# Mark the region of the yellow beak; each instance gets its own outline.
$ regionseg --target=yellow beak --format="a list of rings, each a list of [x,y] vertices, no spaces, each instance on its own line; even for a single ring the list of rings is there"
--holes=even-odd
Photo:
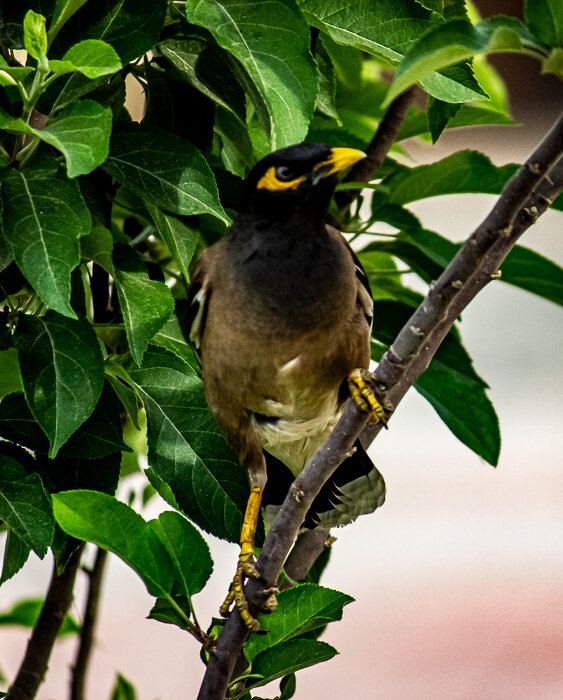
[[[331,153],[328,159],[316,165],[314,169],[315,173],[318,173],[317,177],[320,179],[341,171],[352,165],[367,156],[364,152],[357,149],[336,147],[331,149]]]

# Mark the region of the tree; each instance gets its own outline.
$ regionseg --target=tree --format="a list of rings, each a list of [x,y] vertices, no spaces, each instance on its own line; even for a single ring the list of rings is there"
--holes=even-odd
[[[327,533],[315,531],[299,538],[285,565],[288,586],[274,615],[259,618],[269,634],[249,637],[237,614],[201,626],[193,597],[205,586],[213,565],[201,530],[233,543],[238,539],[247,490],[244,472],[218,432],[205,405],[197,365],[184,335],[184,303],[192,259],[225,232],[236,209],[243,178],[255,161],[273,149],[306,139],[363,148],[368,155],[339,186],[331,216],[352,240],[369,275],[377,302],[373,341],[377,391],[392,413],[413,384],[457,437],[490,464],[496,464],[500,448],[499,423],[483,382],[462,344],[456,318],[486,284],[496,278],[562,304],[563,273],[555,263],[515,243],[548,207],[563,209],[563,121],[560,117],[525,164],[495,167],[487,157],[468,149],[423,167],[403,162],[401,142],[417,136],[437,141],[444,129],[483,124],[510,124],[503,87],[485,55],[511,50],[535,56],[542,69],[562,76],[563,18],[547,0],[526,3],[525,22],[504,15],[483,19],[462,1],[392,0],[382,3],[275,0],[261,6],[243,0],[102,2],[40,0],[2,9],[0,76],[2,234],[0,238],[0,390],[0,514],[7,532],[1,583],[18,574],[32,551],[40,557],[53,553],[53,574],[43,606],[21,602],[6,618],[33,626],[26,654],[7,694],[12,700],[35,697],[57,636],[66,630],[80,634],[79,652],[73,662],[72,699],[82,699],[106,550],[118,555],[138,574],[155,600],[149,617],[181,627],[199,642],[207,668],[200,698],[252,697],[254,689],[281,677],[280,698],[293,697],[296,670],[330,659],[337,651],[317,637],[352,599],[317,583],[328,558]],[[350,403],[329,441],[304,471],[268,532],[257,565],[268,584],[276,584],[309,504],[358,436],[368,445],[378,433]],[[427,229],[406,206],[413,201],[455,192],[484,192],[501,196],[484,221],[462,247]],[[143,462],[140,434],[147,429],[146,499],[157,493],[172,507],[150,522],[113,494]],[[85,541],[98,547],[82,626],[66,619]],[[125,106],[126,81],[137,81],[146,93],[146,109],[140,123],[133,122]],[[120,676],[113,697],[131,697],[135,690]],[[424,299],[408,281],[407,271],[429,287]],[[383,237],[375,229],[378,223],[390,224],[397,232]],[[248,582],[247,597],[256,602],[261,586]],[[419,106],[417,83],[429,97],[424,107]]]

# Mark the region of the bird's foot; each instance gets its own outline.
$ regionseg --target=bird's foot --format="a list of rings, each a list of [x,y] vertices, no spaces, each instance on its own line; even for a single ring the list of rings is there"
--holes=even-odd
[[[373,387],[373,376],[367,369],[355,369],[348,375],[348,384],[351,397],[360,408],[369,414],[368,423],[374,424],[380,422],[387,428],[388,416],[385,410],[376,397]]]
[[[235,575],[231,584],[226,598],[220,608],[220,614],[225,617],[229,616],[231,605],[234,603],[245,625],[249,631],[256,632],[260,629],[260,623],[252,615],[249,610],[248,602],[245,595],[243,586],[245,578],[261,579],[261,576],[252,559],[252,555],[240,555]],[[262,611],[270,613],[274,611],[277,605],[277,601],[276,596],[279,591],[276,587],[269,587],[262,590],[261,595],[261,600],[256,603]]]

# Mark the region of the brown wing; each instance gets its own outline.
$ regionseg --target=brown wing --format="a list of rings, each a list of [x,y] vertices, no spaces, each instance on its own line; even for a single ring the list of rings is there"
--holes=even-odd
[[[191,278],[188,299],[187,326],[188,336],[193,348],[199,363],[201,364],[201,343],[204,330],[211,291],[211,287],[207,275],[207,268],[205,252],[199,258]]]
[[[344,247],[347,249],[354,263],[357,283],[357,300],[361,307],[371,330],[373,318],[374,308],[374,303],[371,289],[368,277],[360,261],[355,253],[342,234],[338,232],[343,242]],[[334,233],[338,230],[329,226],[328,228],[333,230]]]

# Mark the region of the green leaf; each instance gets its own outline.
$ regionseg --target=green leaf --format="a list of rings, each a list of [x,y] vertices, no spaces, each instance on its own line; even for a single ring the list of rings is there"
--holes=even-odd
[[[494,51],[520,51],[523,45],[538,48],[534,38],[520,21],[512,17],[497,16],[486,19],[474,25],[467,21],[456,20],[439,25],[423,35],[415,45],[409,48],[396,72],[394,81],[386,98],[387,105],[406,89],[434,71],[441,71],[460,62],[471,58],[477,54]]]
[[[268,121],[264,126],[269,134],[272,150],[304,140],[307,132],[318,89],[318,72],[309,50],[310,37],[309,27],[291,0],[269,0],[267,7],[249,0],[188,0],[186,4],[186,14],[189,21],[206,28],[211,32],[219,45],[233,55],[242,65],[267,109]]]
[[[472,67],[468,62],[462,62],[455,65],[442,69],[439,73],[433,72],[420,79],[419,83],[424,90],[437,99],[453,103],[462,103],[489,99],[487,95],[476,79]],[[387,106],[389,102],[389,92],[383,106]]]
[[[478,106],[461,104],[459,109],[455,115],[450,118],[446,125],[447,130],[457,128],[470,126],[493,125],[512,125],[516,123],[507,115],[497,109],[493,109],[488,106]],[[411,109],[398,136],[398,141],[404,140],[411,137],[425,134],[430,132],[427,114]]]
[[[92,460],[129,450],[121,438],[121,423],[119,405],[109,388],[105,386],[98,402],[91,415],[69,439],[61,449],[58,456],[67,458]],[[49,441],[43,432],[38,427],[22,394],[15,394],[5,398],[0,404],[0,437],[22,445],[29,449],[46,455],[49,450]]]
[[[26,399],[34,416],[49,438],[51,445],[49,456],[54,457],[60,448],[84,421],[90,416],[101,394],[104,379],[102,354],[96,337],[89,323],[84,319],[75,320],[66,318],[53,311],[39,318],[21,314],[14,340],[18,352]]]
[[[414,301],[412,306],[404,303],[388,301],[377,301],[375,307],[376,313],[374,317],[373,337],[382,342],[387,346],[391,344],[402,327],[406,324],[422,297]],[[436,353],[432,362],[435,360],[441,364],[462,375],[477,386],[485,388],[489,385],[478,375],[473,367],[471,358],[461,343],[458,332],[454,327],[443,340]]]
[[[111,696],[111,700],[137,700],[137,695],[134,686],[122,675],[118,672]]]
[[[406,0],[379,0],[373,3],[367,3],[362,0],[354,0],[336,5],[328,0],[298,0],[298,5],[310,23],[327,33],[336,43],[352,46],[384,59],[394,65],[399,63],[406,48],[418,37],[430,29],[434,23],[430,12]]]
[[[493,465],[497,464],[500,448],[500,436],[497,417],[493,407],[485,392],[487,384],[474,370],[471,359],[462,345],[456,330],[451,330],[443,341],[426,371],[416,382],[415,389],[427,399],[447,426],[464,444]],[[388,347],[393,341],[401,327],[407,322],[414,308],[395,302],[383,301],[376,303],[374,318],[373,336]],[[379,361],[385,348],[372,344],[372,359]]]
[[[173,587],[175,570],[167,550],[152,526],[127,505],[106,494],[93,491],[75,490],[53,494],[53,503],[55,518],[60,527],[68,534],[79,539],[93,542],[100,547],[116,554],[141,577],[151,595],[158,596],[169,595]]]
[[[77,489],[84,489],[100,492],[111,495],[115,493],[119,478],[122,458],[122,454],[115,452],[100,458],[92,459],[58,456],[54,459],[50,459],[41,454],[37,455],[36,462],[36,468],[44,483],[51,493],[61,491]]]
[[[136,363],[140,365],[145,351],[150,341],[174,311],[174,300],[168,287],[162,282],[150,279],[146,267],[135,251],[127,245],[119,244],[114,247],[113,255],[115,270],[115,281],[128,339],[131,353]]]
[[[17,536],[13,530],[8,530],[5,547],[3,560],[2,573],[0,579],[0,586],[20,571],[27,561],[30,553],[32,549],[21,538]]]
[[[327,643],[311,640],[293,639],[278,644],[274,647],[266,650],[256,657],[252,666],[252,673],[259,674],[264,677],[260,681],[255,681],[248,687],[257,687],[262,686],[276,679],[290,674],[302,669],[333,658],[339,652]]]
[[[289,700],[294,697],[296,690],[296,677],[295,672],[286,676],[284,676],[280,682],[280,700]]]
[[[11,609],[4,613],[0,614],[0,625],[9,626],[16,625],[31,629],[35,626],[44,601],[40,599],[26,599],[17,601]],[[71,616],[67,615],[64,620],[58,635],[59,637],[80,632],[81,627]]]
[[[0,351],[0,398],[9,394],[22,391],[22,383],[17,353],[16,349],[12,347],[6,350]]]
[[[474,57],[471,63],[476,78],[483,89],[490,99],[486,107],[506,115],[510,114],[510,101],[507,87],[502,77],[494,65],[490,62],[485,54],[479,54]]]
[[[552,261],[525,247],[515,245],[501,266],[501,281],[527,290],[559,305],[563,304],[563,270]],[[415,227],[406,233],[399,233],[392,245],[379,244],[376,248],[388,250],[402,259],[410,265],[416,266],[416,261],[409,255],[410,251],[401,246],[405,241],[413,245],[425,256],[439,267],[432,270],[427,266],[426,270],[428,274],[427,281],[437,278],[441,271],[451,260],[461,245],[454,243],[434,232]],[[370,244],[370,248],[375,244]]]
[[[167,214],[151,204],[147,203],[147,209],[154,223],[159,234],[178,264],[183,275],[186,281],[189,282],[189,266],[196,249],[199,238],[199,232],[189,226],[184,222],[174,216]]]
[[[101,267],[113,277],[115,276],[115,272],[112,255],[113,249],[113,237],[110,230],[102,226],[94,226],[89,234],[81,238],[80,243],[82,259],[86,261],[93,261]]]
[[[108,495],[93,491],[75,490],[62,492],[53,496],[54,511],[57,522],[66,533],[79,539],[92,542],[116,554],[141,577],[151,595],[164,598],[171,604],[179,591],[188,596],[201,590],[211,573],[212,563],[206,543],[194,527],[177,512],[164,512],[158,519],[147,522],[127,505]]]
[[[170,351],[179,357],[197,372],[199,371],[199,365],[191,347],[184,334],[183,328],[187,330],[187,323],[185,310],[180,301],[176,301],[177,306],[176,313],[171,316],[153,338],[151,342],[153,344]],[[177,313],[180,308],[182,313]]]
[[[120,70],[122,66],[120,58],[112,46],[104,41],[96,39],[86,39],[75,44],[66,52],[61,60],[49,60],[49,67],[52,72],[58,75],[74,72],[78,72],[91,79],[113,74]]]
[[[52,16],[48,33],[49,42],[52,43],[56,35],[68,20],[87,0],[56,0]]]
[[[443,15],[444,9],[444,0],[415,0],[418,4],[427,9],[438,13]]]
[[[182,39],[168,38],[158,44],[158,48],[164,57],[170,62],[183,78],[204,95],[208,97],[218,105],[232,113],[242,125],[246,123],[246,108],[244,92],[237,81],[229,64],[228,56],[222,49],[201,37],[190,36]]]
[[[25,49],[29,55],[38,60],[46,54],[47,48],[46,20],[44,16],[35,12],[30,9],[26,14],[23,21],[24,43]]]
[[[406,263],[409,267],[413,271],[426,282],[429,283],[433,280],[437,279],[442,270],[430,257],[415,244],[411,241],[410,236],[400,233],[391,240],[383,241],[375,241],[366,247],[365,252],[361,257],[363,261],[367,254],[389,254],[394,256]],[[368,275],[374,280],[376,287],[378,278],[377,271],[373,273],[368,269]]]
[[[173,493],[169,485],[156,475],[156,473],[149,467],[144,470],[145,475],[147,478],[151,487],[161,496],[163,500],[173,508],[179,511],[179,506]]]
[[[339,116],[335,106],[336,88],[336,76],[335,69],[329,55],[322,42],[318,42],[315,56],[319,69],[320,78],[319,87],[319,92],[317,96],[316,108],[325,115],[336,120],[339,125],[341,124]]]
[[[415,385],[415,389],[426,398],[453,433],[467,446],[493,466],[497,464],[500,451],[500,435],[498,419],[492,404],[481,386],[477,385],[459,372],[452,372],[451,368],[443,365],[437,360],[433,360],[426,372],[420,377]]]
[[[11,530],[41,558],[45,556],[52,541],[54,533],[54,521],[50,499],[39,476],[35,474],[28,475],[22,466],[19,474],[12,472],[10,479],[6,471],[20,466],[13,457],[3,454],[2,459],[2,472],[0,476],[0,519],[4,521]]]
[[[78,238],[91,230],[91,220],[77,183],[68,179],[54,161],[44,161],[23,171],[11,169],[0,182],[2,202],[2,222],[3,232],[11,252],[23,273],[47,306],[68,317],[77,318],[70,305],[70,274],[80,261]]]
[[[428,123],[433,143],[436,143],[441,134],[447,126],[449,122],[457,113],[462,106],[458,103],[450,103],[437,100],[431,96],[429,98],[427,111],[428,117]]]
[[[542,73],[553,73],[563,79],[563,49],[559,48],[554,48],[546,59],[542,62]]]
[[[36,70],[30,66],[22,67],[24,66],[9,66],[4,57],[0,56],[0,85],[9,86],[15,85],[15,81],[23,82],[28,75],[32,74]]]
[[[310,23],[328,34],[335,42],[360,49],[377,57],[393,65],[397,65],[402,59],[405,53],[419,38],[436,25],[436,19],[431,13],[407,0],[380,0],[369,4],[362,0],[355,0],[335,6],[331,0],[298,0],[299,6]],[[460,65],[452,69],[448,69],[441,74],[433,74],[424,78],[423,88],[438,99],[456,102],[465,102],[486,98],[468,65]]]
[[[130,361],[124,366],[146,409],[148,426],[149,463],[156,475],[171,486],[180,508],[203,529],[219,537],[233,542],[238,541],[248,494],[248,487],[245,472],[221,435],[206,404],[201,381],[194,370],[177,357],[159,348],[150,348],[145,354],[140,370]]]
[[[185,619],[190,616],[191,608],[188,597],[180,595],[172,596],[174,603],[172,604],[167,598],[157,598],[153,607],[146,619],[153,619],[168,624],[173,624],[185,630],[190,629]],[[182,610],[183,614],[178,613],[178,607]]]
[[[527,290],[559,305],[563,305],[563,269],[550,260],[527,248],[520,246],[515,246],[501,265],[501,280],[505,282]]]
[[[139,419],[139,403],[137,394],[126,384],[116,377],[115,377],[108,373],[107,375],[107,379],[119,400],[125,409],[134,426],[137,431],[141,431],[141,423]]]
[[[69,43],[79,37],[86,39],[102,39],[114,48],[124,65],[153,49],[160,35],[164,23],[167,4],[167,0],[98,0],[87,2],[71,17],[58,37],[65,45],[63,50],[69,47]],[[59,47],[59,42],[54,43]]]
[[[222,143],[221,154],[221,159],[226,170],[243,179],[255,162],[253,147],[247,127],[243,125],[228,111],[219,107],[215,112],[214,132],[220,137]]]
[[[157,206],[176,214],[212,214],[228,224],[230,222],[219,202],[218,193],[212,172],[200,152],[189,142],[159,128],[130,123],[115,125],[111,141],[110,154],[104,166],[105,170],[135,193]]]
[[[176,572],[176,580],[172,593],[176,595],[184,595],[190,597],[203,589],[212,572],[213,564],[207,544],[196,528],[184,517],[175,511],[166,511],[156,520],[149,521],[150,525],[166,548],[175,566]]]
[[[48,122],[43,129],[33,129],[22,119],[15,119],[0,110],[0,127],[12,132],[32,135],[61,151],[65,157],[68,177],[88,174],[105,160],[109,151],[109,139],[112,121],[112,111],[91,100],[85,100],[68,105],[54,120]]]
[[[525,17],[528,27],[541,43],[549,47],[556,48],[563,47],[563,4],[558,0],[526,0],[525,5]]]
[[[305,632],[323,627],[329,623],[341,619],[343,607],[353,601],[353,598],[343,593],[310,583],[304,583],[282,591],[278,596],[278,608],[270,615],[260,614],[260,622],[264,635],[252,635],[245,645],[244,652],[247,659],[251,662],[262,652],[269,648],[293,638]]]
[[[112,114],[110,108],[105,108],[93,100],[84,100],[67,106],[54,120],[49,122],[43,131],[38,134],[41,139],[61,151],[65,157],[68,177],[73,178],[77,176],[87,174],[103,163],[109,154],[109,143],[112,121]]]
[[[382,180],[382,184],[389,188],[390,194],[389,202],[402,204],[439,195],[474,192],[496,194],[500,193],[508,180],[518,169],[517,165],[510,164],[498,167],[494,166],[488,157],[478,152],[465,150],[453,154],[437,162],[408,169],[401,168]]]

